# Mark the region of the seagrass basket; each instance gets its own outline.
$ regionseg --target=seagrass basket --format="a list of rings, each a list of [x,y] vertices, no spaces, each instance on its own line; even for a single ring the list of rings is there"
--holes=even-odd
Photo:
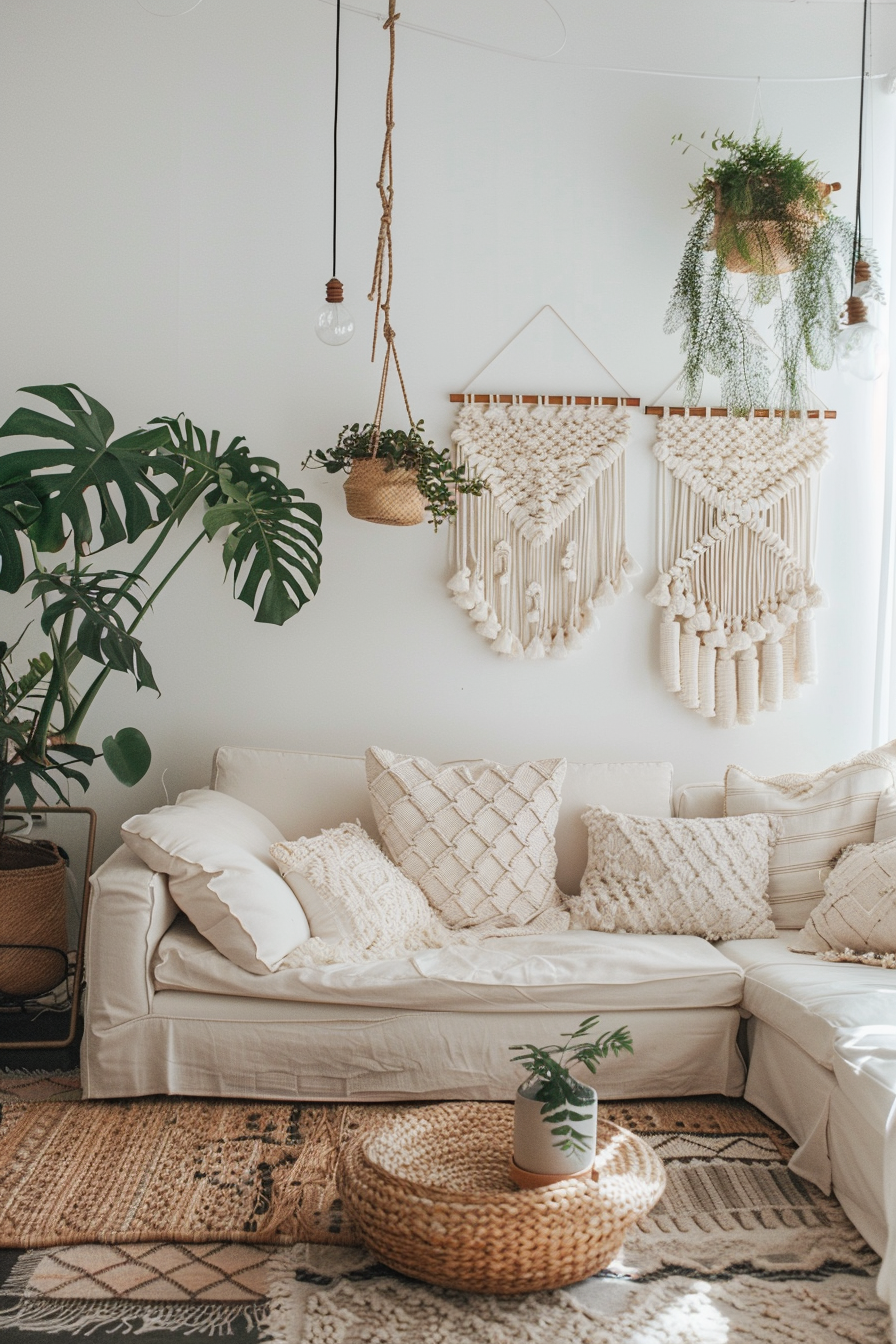
[[[32,843],[6,836],[0,843],[0,996],[19,1000],[43,994],[64,980],[67,972],[66,863],[55,844],[43,841]]]
[[[521,1190],[511,1182],[508,1170],[513,1141],[513,1105],[496,1103],[456,1103],[414,1109],[347,1146],[336,1175],[346,1213],[364,1244],[386,1265],[409,1276],[439,1286],[480,1293],[513,1294],[556,1288],[583,1280],[609,1264],[620,1251],[627,1229],[656,1203],[665,1188],[665,1170],[651,1148],[638,1137],[605,1121],[598,1126],[598,1152],[591,1178],[562,1180],[546,1188]]]
[[[417,472],[401,467],[387,468],[386,462],[380,458],[355,459],[344,485],[347,509],[352,517],[375,523],[394,526],[411,526],[424,522],[425,499],[417,487]]]
[[[726,269],[732,273],[765,275],[790,273],[795,269],[797,264],[786,248],[780,226],[776,221],[756,220],[746,227],[749,240],[749,258],[744,257],[737,246],[730,246],[724,256]],[[797,205],[789,210],[793,228],[802,245],[807,246],[815,230],[823,220],[823,214],[802,209]],[[734,211],[722,208],[720,187],[717,183],[715,188],[716,202],[714,227],[707,246],[717,250],[727,227],[734,217]],[[822,198],[830,195],[832,184],[817,183]]]

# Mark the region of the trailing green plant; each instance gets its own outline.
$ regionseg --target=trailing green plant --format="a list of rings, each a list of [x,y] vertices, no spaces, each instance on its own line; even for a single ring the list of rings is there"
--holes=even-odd
[[[457,492],[480,496],[484,483],[476,477],[468,475],[464,464],[454,467],[448,450],[437,450],[433,442],[424,440],[424,422],[420,420],[406,431],[387,429],[380,430],[376,457],[384,462],[385,471],[401,468],[416,472],[418,488],[426,501],[426,508],[435,531],[441,522],[457,516]],[[319,449],[310,451],[302,467],[324,468],[328,473],[349,472],[354,461],[372,458],[374,425],[344,425],[334,447],[324,450]]]
[[[611,1053],[617,1058],[621,1052],[635,1053],[628,1027],[621,1027],[590,1040],[583,1039],[599,1024],[600,1015],[592,1015],[582,1021],[574,1032],[562,1034],[564,1045],[540,1047],[529,1044],[513,1045],[511,1049],[526,1052],[512,1057],[512,1062],[520,1062],[527,1071],[530,1082],[540,1078],[541,1084],[533,1099],[542,1102],[541,1113],[550,1124],[555,1146],[568,1153],[587,1151],[588,1138],[573,1126],[588,1118],[577,1109],[587,1097],[584,1087],[569,1071],[569,1066],[575,1063],[583,1064],[591,1073],[596,1073],[596,1066]]]
[[[275,461],[251,455],[242,435],[224,445],[217,430],[208,435],[183,417],[157,417],[145,427],[113,440],[113,416],[97,401],[70,383],[19,389],[55,405],[65,420],[20,406],[0,428],[0,438],[30,436],[53,443],[0,455],[0,590],[11,594],[29,586],[46,646],[16,674],[12,662],[21,640],[0,644],[0,812],[15,788],[28,808],[39,799],[65,801],[64,784],[89,785],[83,770],[101,754],[117,780],[130,787],[143,777],[151,762],[150,746],[138,728],[125,728],[105,738],[99,751],[79,741],[86,717],[112,672],[130,675],[138,688],[159,689],[136,629],[171,580],[201,543],[223,536],[222,559],[238,599],[253,608],[255,621],[283,625],[316,593],[320,580],[321,513],[300,489],[283,484]],[[149,545],[131,569],[94,567],[90,558],[124,541],[132,545],[146,535]],[[169,541],[192,521],[189,540],[160,578],[153,562]],[[82,689],[75,688],[78,672],[87,674]]]
[[[852,288],[853,234],[847,221],[835,214],[829,196],[818,179],[817,163],[784,150],[780,142],[757,133],[747,142],[720,133],[711,141],[714,162],[691,188],[689,207],[694,216],[665,320],[666,333],[682,332],[681,347],[685,357],[681,386],[687,405],[699,402],[705,372],[720,378],[724,404],[742,415],[754,407],[771,406],[789,412],[803,408],[808,365],[825,370],[833,363],[842,307]],[[757,310],[773,305],[772,334],[781,369],[773,380],[768,349],[753,325]],[[860,256],[871,263],[877,297],[882,298],[876,257],[867,240],[861,239]],[[729,266],[739,264],[746,273],[743,285],[733,285]],[[777,275],[778,252],[792,270]]]

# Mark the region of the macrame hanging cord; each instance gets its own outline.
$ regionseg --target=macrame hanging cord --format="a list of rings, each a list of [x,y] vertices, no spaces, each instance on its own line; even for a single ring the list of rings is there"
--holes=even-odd
[[[385,133],[378,184],[382,210],[372,284],[368,299],[376,303],[371,362],[375,362],[380,319],[382,314],[383,335],[386,346],[371,443],[371,458],[377,457],[390,361],[394,361],[410,425],[415,425],[398,357],[390,314],[393,279],[393,245],[391,228],[394,193],[392,138],[394,123],[393,93],[395,64],[395,26],[401,14],[395,12],[396,0],[389,0],[388,18],[382,27],[389,32],[390,59],[385,112]]]

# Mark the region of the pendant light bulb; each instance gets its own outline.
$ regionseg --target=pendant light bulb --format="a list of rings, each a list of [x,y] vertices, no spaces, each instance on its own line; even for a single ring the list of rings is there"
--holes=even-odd
[[[352,337],[355,329],[354,319],[344,303],[342,283],[334,277],[326,285],[326,301],[316,312],[314,320],[314,329],[319,339],[325,344],[331,346],[345,345]]]
[[[847,302],[847,324],[840,329],[835,341],[838,367],[841,372],[850,374],[864,381],[873,381],[882,376],[888,366],[888,357],[885,340],[880,330],[868,320],[866,306],[860,297],[852,296]]]

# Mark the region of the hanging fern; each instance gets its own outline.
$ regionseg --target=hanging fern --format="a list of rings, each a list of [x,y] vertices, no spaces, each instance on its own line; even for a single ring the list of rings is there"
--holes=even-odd
[[[716,135],[711,147],[724,153],[693,187],[689,205],[696,217],[689,233],[665,320],[666,333],[682,332],[681,346],[685,359],[681,385],[685,401],[692,406],[699,401],[706,372],[720,379],[723,401],[735,413],[744,414],[754,407],[773,406],[788,412],[803,408],[808,367],[830,368],[841,310],[850,291],[853,239],[849,223],[832,213],[831,203],[817,176],[817,165],[782,149],[781,142],[757,135],[745,143],[727,135]],[[772,332],[780,369],[773,384],[768,350],[754,326],[756,309],[774,305]],[[876,254],[864,238],[859,253],[871,265],[875,298],[882,298]],[[783,275],[775,271],[782,252],[793,269]],[[749,272],[737,286],[731,278],[737,266]]]

